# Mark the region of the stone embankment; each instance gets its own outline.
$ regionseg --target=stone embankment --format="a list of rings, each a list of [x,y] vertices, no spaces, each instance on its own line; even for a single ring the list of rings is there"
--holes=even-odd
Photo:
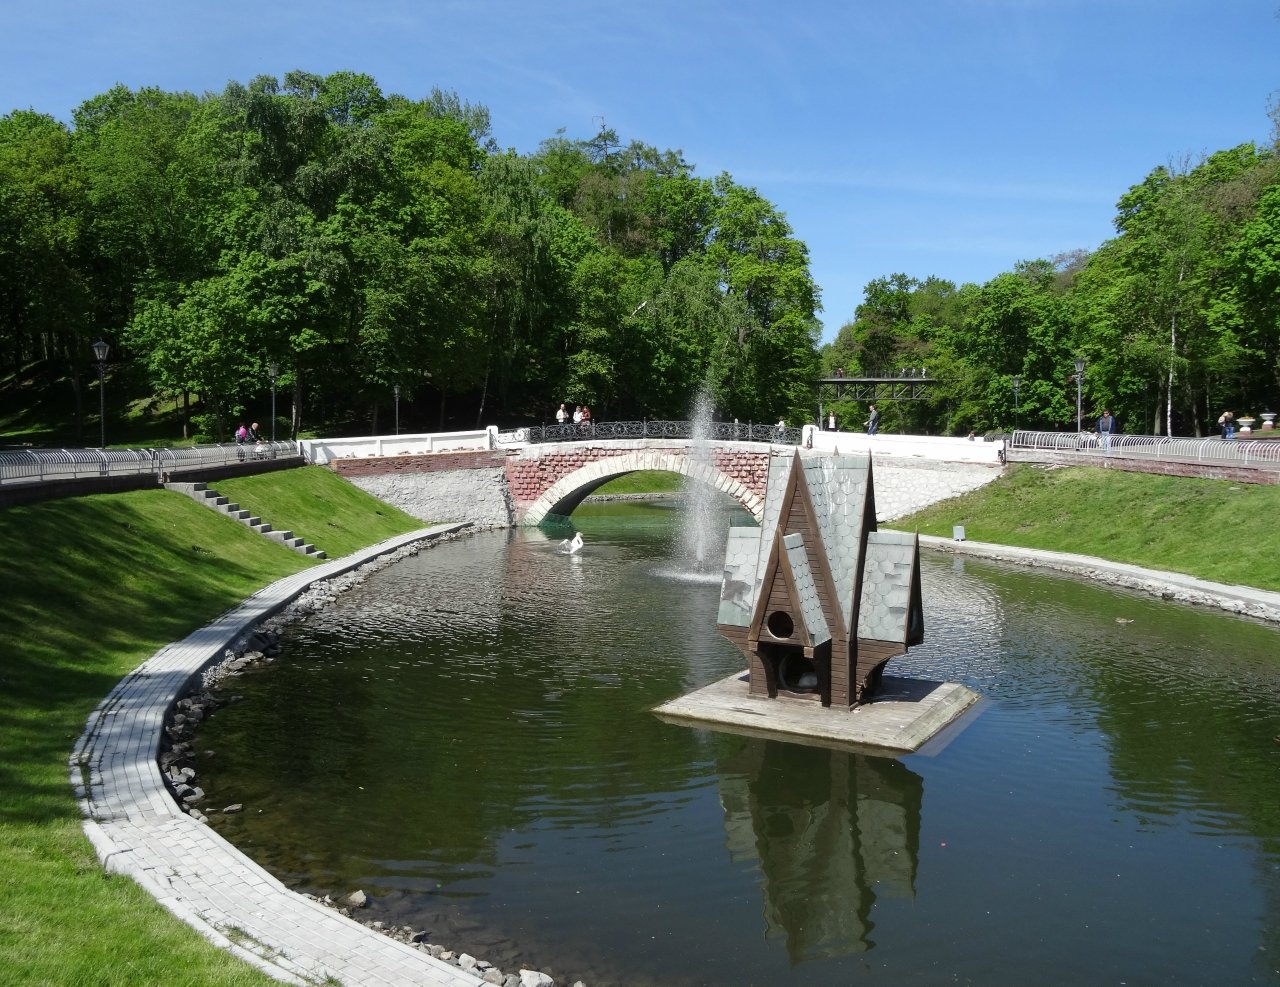
[[[425,522],[446,518],[469,521],[475,529],[505,528],[515,524],[515,514],[506,477],[506,454],[501,451],[477,450],[368,458],[334,459],[331,468],[361,489]]]
[[[1221,584],[1182,574],[1150,569],[1088,556],[921,535],[921,546],[945,552],[1046,569],[1083,578],[1102,585],[1133,590],[1169,601],[1187,605],[1204,606],[1272,623],[1280,623],[1280,593],[1243,586]]]
[[[905,460],[898,458],[877,458],[873,462],[873,477],[877,519],[882,522],[909,515],[931,505],[975,490],[997,479],[1003,472],[1003,467],[996,464]]]

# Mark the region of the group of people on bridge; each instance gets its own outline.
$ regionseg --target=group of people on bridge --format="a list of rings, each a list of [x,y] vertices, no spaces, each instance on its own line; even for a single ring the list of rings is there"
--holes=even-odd
[[[572,424],[577,425],[590,425],[592,421],[591,407],[584,405],[576,405],[573,411],[569,412],[565,403],[561,403],[556,412],[556,420],[558,425]]]

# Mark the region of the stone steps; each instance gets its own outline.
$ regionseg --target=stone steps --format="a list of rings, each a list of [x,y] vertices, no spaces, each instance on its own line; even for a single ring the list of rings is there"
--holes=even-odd
[[[303,538],[294,536],[293,532],[275,530],[271,524],[254,515],[208,487],[204,481],[192,482],[166,482],[163,487],[189,496],[197,502],[244,524],[252,530],[306,556],[318,559],[327,559],[326,553],[307,543]]]

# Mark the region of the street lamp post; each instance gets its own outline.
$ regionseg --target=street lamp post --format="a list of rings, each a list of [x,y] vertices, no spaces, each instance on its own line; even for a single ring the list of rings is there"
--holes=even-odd
[[[1081,432],[1082,420],[1082,384],[1086,362],[1083,357],[1076,357],[1075,363],[1077,390],[1077,430],[1078,436]]]
[[[1019,429],[1020,408],[1020,402],[1019,395],[1021,383],[1021,378],[1018,374],[1012,377],[1012,384],[1015,401],[1015,432]]]
[[[110,349],[109,344],[100,339],[91,346],[97,361],[99,377],[100,405],[100,448],[105,448],[105,365]]]
[[[274,446],[276,439],[276,383],[279,370],[279,364],[275,361],[270,361],[267,366],[267,371],[270,379],[272,400],[271,405],[271,440]]]
[[[398,436],[400,430],[399,421],[399,404],[401,392],[401,385],[395,384],[393,387],[395,402],[395,434]]]

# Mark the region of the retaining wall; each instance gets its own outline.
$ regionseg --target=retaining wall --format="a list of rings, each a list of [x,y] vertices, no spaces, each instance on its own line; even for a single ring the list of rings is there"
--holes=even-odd
[[[425,522],[445,520],[467,521],[477,528],[511,527],[515,519],[505,471],[505,453],[476,450],[402,456],[335,460],[329,465],[340,475],[370,494]]]

